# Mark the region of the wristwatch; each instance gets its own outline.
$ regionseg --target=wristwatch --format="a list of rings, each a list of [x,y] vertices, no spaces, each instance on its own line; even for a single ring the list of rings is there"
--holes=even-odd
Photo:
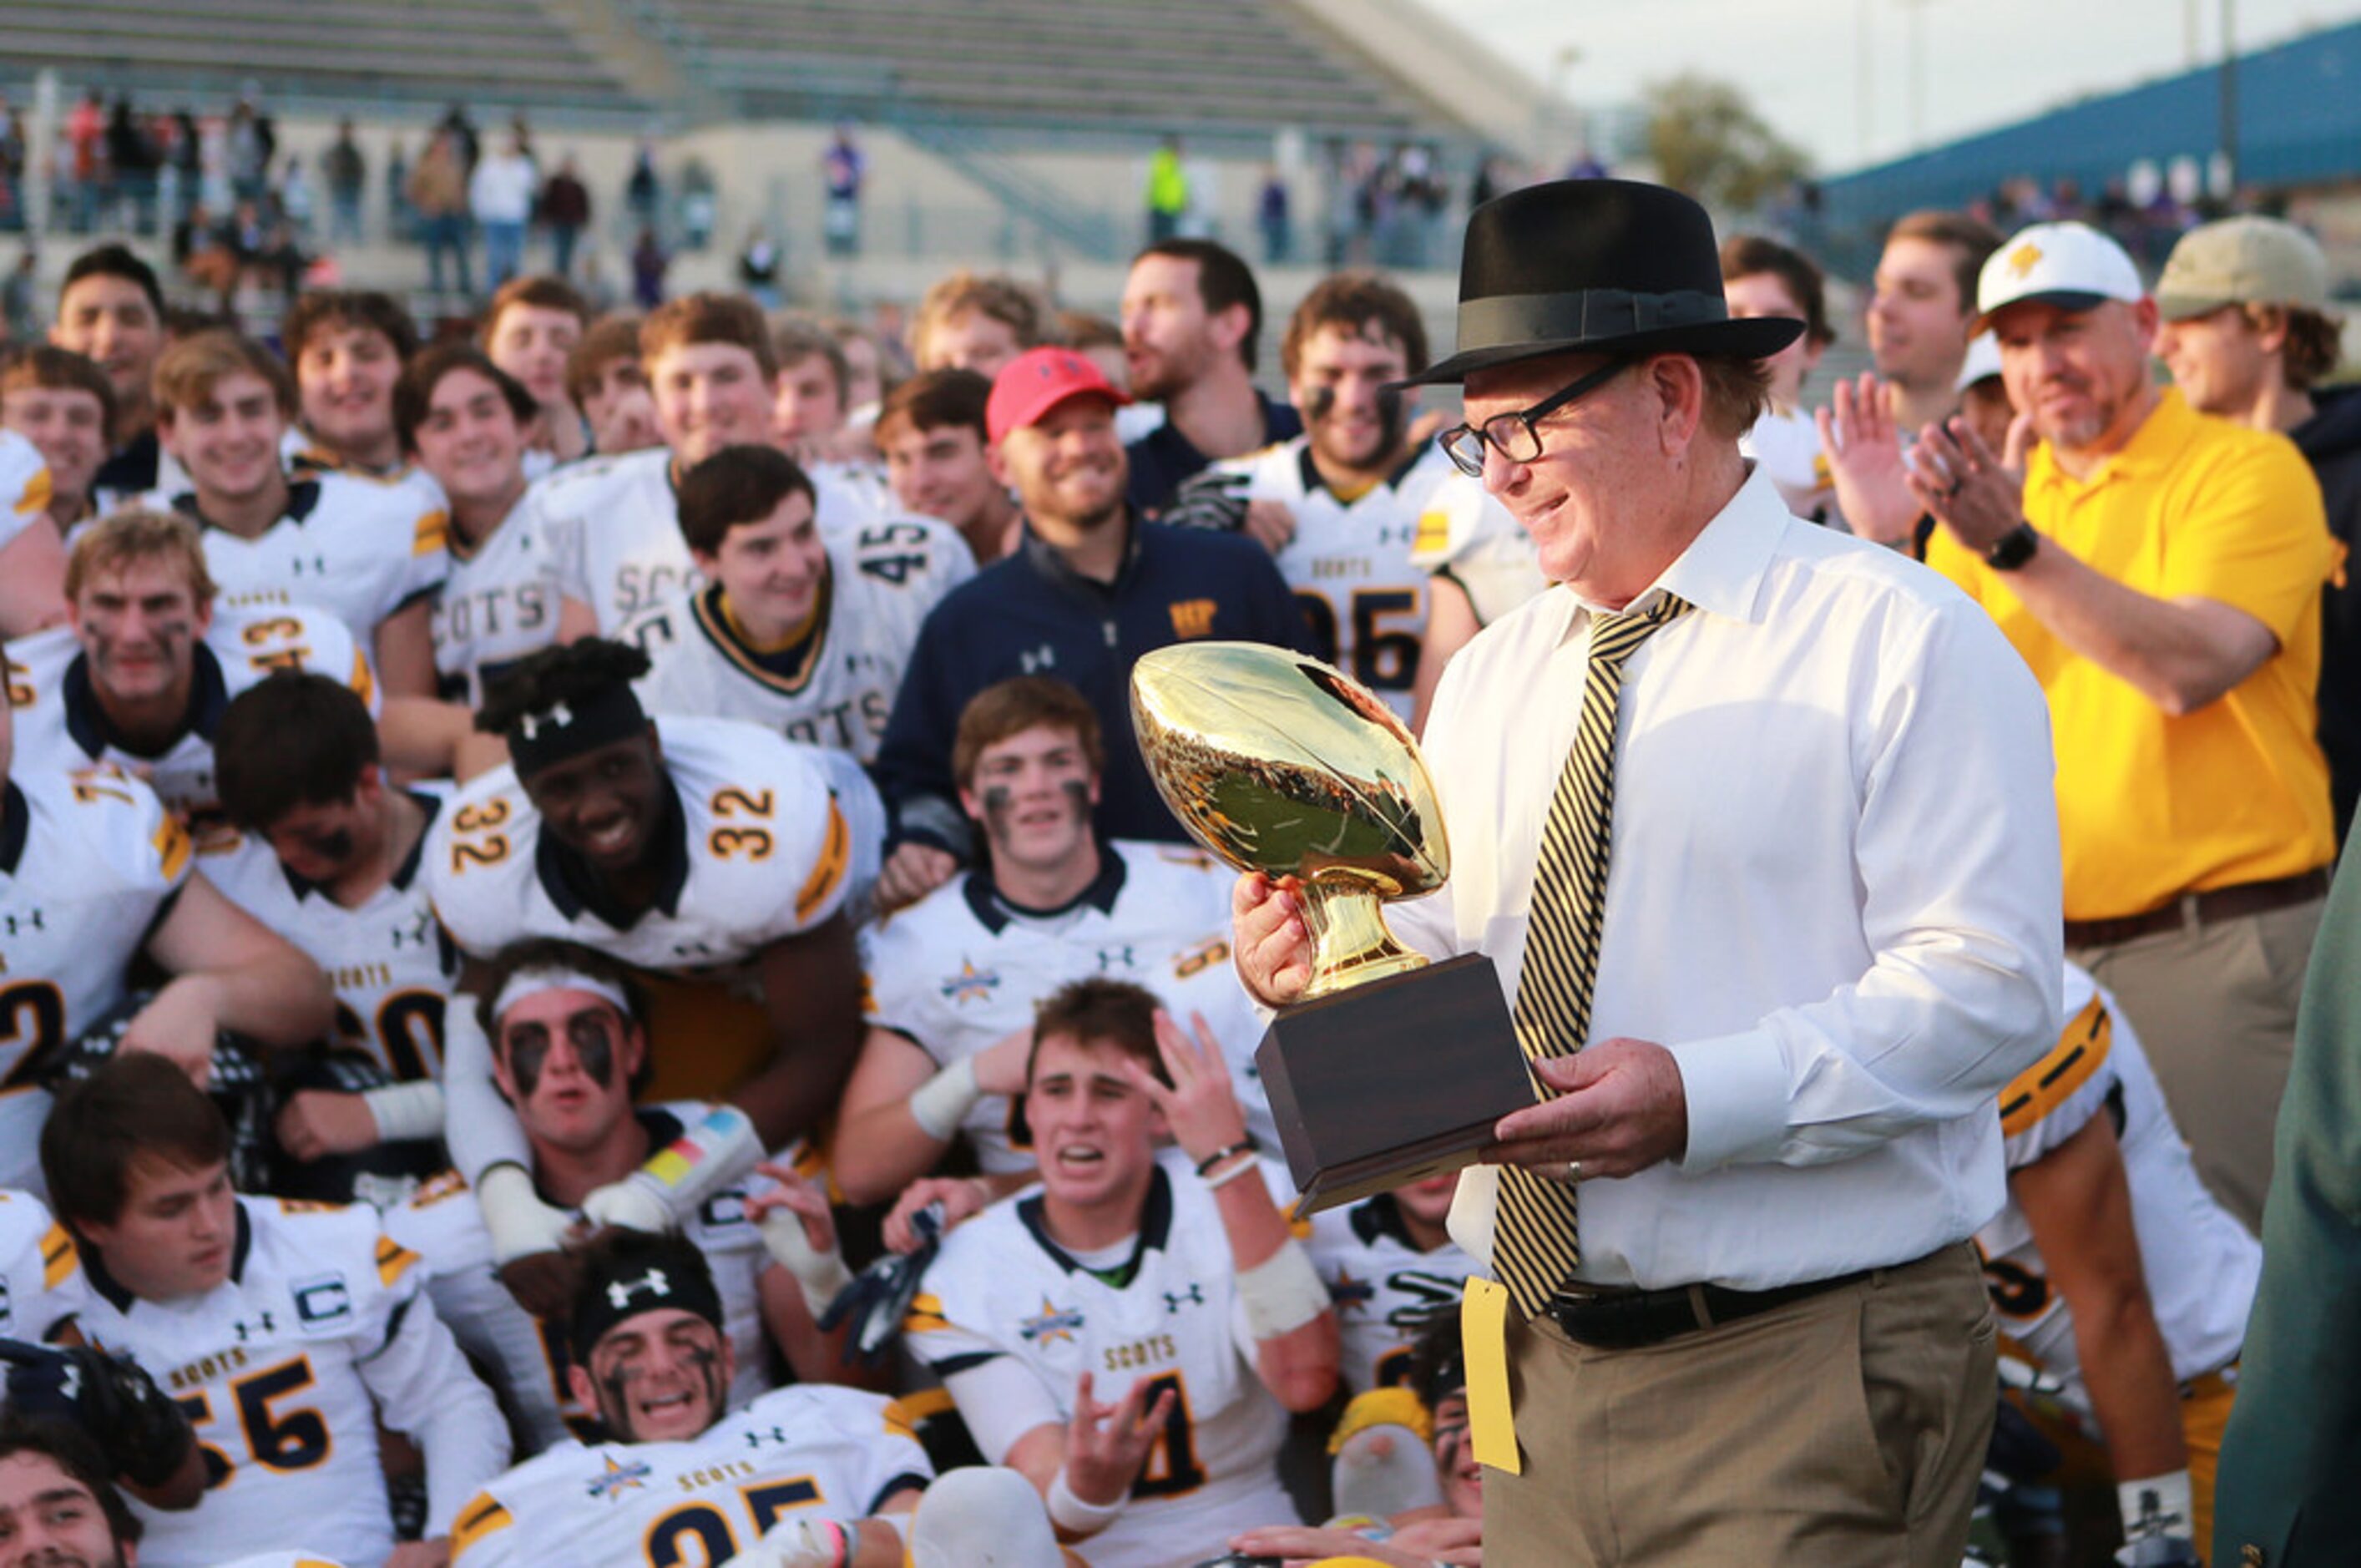
[[[2013,572],[2021,568],[2037,553],[2041,538],[2029,523],[2022,521],[1992,545],[1984,556],[1985,563],[1995,571]]]

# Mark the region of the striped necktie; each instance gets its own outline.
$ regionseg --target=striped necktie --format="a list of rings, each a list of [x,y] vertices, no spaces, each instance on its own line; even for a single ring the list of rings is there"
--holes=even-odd
[[[1556,788],[1543,836],[1512,1024],[1528,1063],[1575,1053],[1586,1043],[1604,922],[1618,709],[1625,663],[1643,641],[1692,607],[1668,593],[1645,613],[1593,615],[1580,724]],[[1576,1187],[1512,1165],[1501,1168],[1493,1250],[1494,1267],[1523,1316],[1530,1319],[1573,1272],[1579,1261]],[[1534,1076],[1536,1098],[1550,1097]]]

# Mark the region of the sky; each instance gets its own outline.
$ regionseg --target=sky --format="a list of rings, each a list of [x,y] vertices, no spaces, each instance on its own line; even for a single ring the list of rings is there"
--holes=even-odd
[[[1775,129],[1807,150],[1822,173],[1841,172],[2036,114],[2066,102],[2180,72],[2191,64],[2188,27],[2194,16],[2199,64],[2219,59],[2223,9],[2230,5],[2240,52],[2283,41],[2313,28],[2361,20],[2361,0],[1418,0],[1541,74],[1552,71],[1566,96],[1584,105],[1635,101],[1646,81],[1692,71],[1736,82]]]

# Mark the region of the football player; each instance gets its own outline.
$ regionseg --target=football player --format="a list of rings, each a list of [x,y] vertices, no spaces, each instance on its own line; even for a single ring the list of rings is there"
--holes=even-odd
[[[861,1056],[845,1092],[831,1148],[831,1175],[853,1202],[884,1201],[925,1174],[962,1135],[998,1197],[1033,1179],[1035,1146],[1018,1113],[1037,1003],[1068,981],[1096,973],[1135,981],[1151,990],[1176,1016],[1211,1019],[1239,1080],[1248,1082],[1262,1027],[1234,977],[1224,922],[1230,876],[1203,855],[1177,846],[1098,839],[1092,829],[1103,748],[1094,709],[1077,691],[1049,676],[1023,676],[986,687],[962,711],[952,760],[964,806],[991,847],[985,862],[863,934],[868,1022]],[[983,1193],[972,1183],[923,1182],[901,1208],[942,1200],[953,1223],[980,1207]],[[1259,1091],[1244,1093],[1250,1128],[1275,1147],[1277,1132]]]
[[[449,786],[394,784],[380,765],[377,731],[358,696],[325,676],[284,671],[231,701],[216,733],[222,807],[235,833],[207,836],[198,861],[226,896],[314,960],[336,990],[335,1043],[367,1054],[391,1081],[361,1093],[306,1088],[291,1094],[276,1123],[280,1146],[297,1160],[359,1151],[381,1143],[439,1137],[444,1121],[440,1080],[445,1010],[459,970],[457,949],[436,922],[420,872],[427,829],[445,806]]]
[[[0,638],[20,635],[63,621],[64,532],[89,514],[91,480],[105,453],[113,390],[101,372],[82,356],[42,345],[0,359]]]
[[[988,456],[986,411],[992,383],[972,370],[946,368],[920,373],[898,384],[884,400],[874,429],[895,500],[907,512],[942,521],[960,532],[979,565],[996,561],[1015,549],[1022,533],[1022,515],[1008,487],[994,475]]]
[[[911,518],[823,537],[816,522],[817,492],[806,470],[781,450],[741,444],[725,448],[684,471],[677,485],[679,522],[697,568],[708,585],[631,620],[620,635],[647,650],[653,666],[639,689],[651,712],[750,720],[804,743],[845,751],[864,763],[873,760],[909,652],[927,612],[948,590],[974,575],[973,558],[957,534],[940,523]]]
[[[742,297],[699,292],[669,301],[647,317],[641,329],[641,356],[666,448],[592,461],[554,479],[544,503],[564,592],[591,606],[601,635],[611,635],[633,616],[700,586],[687,544],[678,527],[675,487],[685,470],[729,444],[775,444],[773,419],[777,365],[767,324],[752,300]],[[816,484],[820,526],[830,532],[858,529],[876,514],[873,499],[851,488]]]
[[[2004,1090],[2000,1103],[2009,1183],[2007,1206],[1976,1235],[2003,1331],[2064,1387],[2068,1402],[2096,1415],[2118,1483],[2121,1519],[2127,1540],[2173,1541],[2187,1554],[2139,1557],[2138,1562],[2196,1562],[2194,1544],[2210,1540],[2213,1476],[2235,1391],[2236,1366],[2260,1270],[2260,1245],[2202,1185],[2130,1024],[2085,971],[2069,963],[2064,981],[2066,1027],[2056,1048]]]
[[[70,557],[65,585],[70,623],[6,643],[4,653],[15,707],[16,752],[27,770],[69,772],[107,762],[137,773],[178,814],[201,817],[216,806],[213,736],[228,700],[278,669],[314,669],[343,679],[375,707],[373,673],[345,626],[328,613],[308,607],[216,610],[214,583],[197,529],[181,517],[129,506],[82,531]]]
[[[113,386],[115,416],[110,432],[114,448],[93,481],[102,512],[120,501],[183,480],[177,465],[162,451],[158,436],[153,375],[166,344],[163,293],[154,270],[124,245],[109,242],[81,254],[67,267],[48,340],[56,346],[83,356],[100,367]]]
[[[192,864],[189,835],[146,785],[115,769],[24,770],[13,767],[13,682],[0,700],[0,1186],[38,1189],[38,1138],[51,1102],[38,1081],[52,1053],[125,1003],[130,959],[143,952],[172,977],[130,1022],[124,1045],[162,1053],[203,1079],[219,1031],[228,1027],[273,1046],[295,1046],[316,1038],[329,1027],[334,1003],[325,980],[311,961],[230,904]]]
[[[1099,1568],[1148,1568],[1213,1553],[1234,1531],[1295,1516],[1274,1470],[1290,1411],[1317,1409],[1336,1388],[1339,1351],[1335,1316],[1312,1265],[1277,1206],[1286,1179],[1256,1157],[1218,1046],[1188,1036],[1143,989],[1120,981],[1076,981],[1044,1000],[1037,1018],[1025,1105],[1040,1158],[1040,1190],[1005,1201],[948,1235],[911,1307],[906,1344],[940,1376],[985,1458],[1024,1473],[1044,1495],[1053,1522]],[[1099,1387],[1126,1391],[1110,1407],[1095,1398]]]
[[[281,346],[297,385],[300,420],[291,433],[297,450],[292,466],[307,474],[335,471],[374,477],[402,478],[405,455],[392,419],[392,389],[404,366],[418,349],[417,331],[407,312],[388,295],[371,291],[324,290],[302,293],[289,309],[281,328]],[[431,510],[437,503],[431,488],[421,487],[421,499]]]
[[[598,1221],[661,1229],[745,1171],[761,1153],[805,1134],[832,1109],[859,1043],[858,955],[846,906],[859,907],[878,860],[883,812],[850,757],[795,745],[764,729],[730,720],[648,718],[630,684],[648,668],[644,654],[623,644],[592,639],[532,656],[495,692],[478,724],[506,737],[513,762],[466,784],[428,837],[426,883],[443,923],[467,953],[480,959],[528,936],[574,939],[648,971],[752,982],[762,999],[765,1034],[752,1046],[706,1036],[696,1052],[658,1052],[654,1091],[669,1097],[731,1098],[736,1107],[709,1119],[707,1157],[684,1168],[675,1160],[597,1193],[584,1207]],[[452,1016],[445,1099],[454,1160],[476,1187],[503,1265],[533,1254],[544,1268],[571,1224],[533,1196],[523,1140],[495,1087],[482,1034]],[[535,1283],[509,1278],[545,1311],[563,1273]]]
[[[95,1346],[131,1356],[174,1396],[192,1420],[211,1480],[202,1501],[187,1513],[138,1508],[148,1530],[139,1556],[149,1568],[200,1568],[259,1550],[317,1546],[349,1560],[407,1568],[440,1562],[458,1505],[508,1462],[508,1439],[496,1405],[423,1296],[417,1259],[381,1234],[373,1211],[236,1196],[227,1180],[228,1129],[214,1103],[169,1064],[138,1055],[118,1057],[63,1092],[41,1138],[41,1158],[60,1214],[79,1243],[90,1287],[81,1328]],[[430,1540],[396,1548],[377,1433],[379,1420],[416,1441],[426,1457]]]
[[[562,1443],[495,1480],[463,1507],[453,1545],[461,1568],[539,1568],[543,1563],[765,1564],[772,1568],[899,1568],[910,1515],[933,1472],[923,1450],[882,1396],[808,1384],[769,1392],[732,1413],[726,1403],[738,1359],[705,1253],[685,1239],[620,1233],[593,1247],[568,1317],[568,1384],[577,1401],[599,1414],[602,1441]]]
[[[393,389],[394,421],[401,441],[448,499],[450,571],[433,602],[432,634],[440,690],[448,697],[480,707],[487,681],[536,650],[588,634],[595,620],[588,606],[564,598],[554,578],[554,562],[538,520],[540,490],[528,488],[527,441],[543,411],[528,389],[469,344],[438,344],[416,357]]]
[[[1244,527],[1269,544],[1312,630],[1312,651],[1382,696],[1406,722],[1411,714],[1429,606],[1427,573],[1411,561],[1422,531],[1442,531],[1434,497],[1456,470],[1437,444],[1408,440],[1406,407],[1395,384],[1423,369],[1428,356],[1422,319],[1415,304],[1395,286],[1370,273],[1346,272],[1324,278],[1296,309],[1281,342],[1281,361],[1306,433],[1252,455],[1216,464],[1185,484],[1165,521]]]
[[[589,433],[592,452],[602,456],[613,456],[660,446],[664,440],[639,355],[640,317],[626,313],[611,313],[592,323],[567,358],[565,389],[569,401],[580,411]]]
[[[1436,1314],[1455,1309],[1476,1264],[1450,1240],[1444,1225],[1458,1182],[1455,1170],[1314,1215],[1310,1250],[1337,1310],[1343,1345],[1343,1379],[1353,1395],[1407,1382],[1419,1332]]]
[[[187,488],[153,496],[203,526],[206,560],[230,607],[318,606],[338,617],[372,654],[390,695],[429,696],[434,689],[429,602],[447,571],[445,512],[412,482],[390,483],[339,472],[290,476],[280,445],[298,407],[295,385],[279,360],[258,343],[219,328],[176,343],[157,364],[160,428],[189,473]]]
[[[535,408],[530,422],[528,470],[535,477],[586,455],[591,448],[582,416],[568,395],[567,374],[570,357],[589,325],[589,308],[578,291],[560,277],[540,275],[511,279],[493,294],[481,326],[481,345],[490,361],[525,388]]]
[[[508,949],[489,967],[478,1016],[492,1046],[493,1070],[528,1140],[535,1188],[552,1206],[573,1212],[598,1188],[628,1179],[649,1157],[671,1147],[712,1108],[694,1102],[635,1109],[631,1087],[646,1074],[648,1047],[638,985],[620,964],[578,945],[534,939]],[[464,1179],[455,1171],[430,1183],[385,1220],[389,1235],[424,1259],[435,1308],[479,1365],[491,1369],[534,1451],[595,1429],[596,1406],[577,1401],[569,1379],[563,1325],[528,1315],[500,1284],[488,1234]],[[772,1263],[747,1210],[744,1182],[717,1190],[681,1228],[710,1266],[736,1367],[725,1401],[734,1410],[771,1386],[765,1330],[807,1380],[825,1380],[833,1362],[791,1279]]]

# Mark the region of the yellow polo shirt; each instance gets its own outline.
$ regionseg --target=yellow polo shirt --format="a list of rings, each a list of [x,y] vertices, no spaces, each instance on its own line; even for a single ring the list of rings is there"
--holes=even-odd
[[[2115,582],[2158,598],[2205,598],[2257,618],[2278,636],[2279,650],[2225,696],[2188,716],[2171,717],[2127,683],[2071,650],[2017,599],[2006,574],[1995,573],[1941,528],[1929,543],[1927,562],[1977,598],[2031,666],[2048,697],[2052,718],[2068,919],[2088,920],[2142,914],[2187,893],[2298,874],[2329,863],[2335,852],[2325,762],[2316,740],[2316,685],[2322,655],[2322,587],[2334,565],[2321,492],[2308,465],[2288,439],[2197,413],[2170,388],[2131,440],[2087,481],[2062,473],[2045,446],[2029,458],[2025,515],[2037,532]]]

